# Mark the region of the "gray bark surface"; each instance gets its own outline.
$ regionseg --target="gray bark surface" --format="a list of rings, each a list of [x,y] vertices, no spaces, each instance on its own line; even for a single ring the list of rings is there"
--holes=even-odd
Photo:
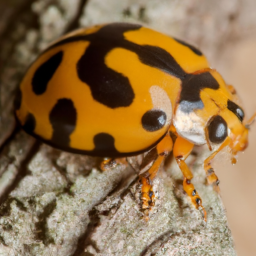
[[[253,1],[209,1],[189,0],[177,1],[165,0],[161,1],[153,0],[92,0],[88,1],[84,0],[24,0],[8,1],[0,0],[0,77],[1,99],[0,158],[0,255],[77,255],[81,256],[98,255],[125,255],[129,256],[170,255],[236,255],[232,238],[223,206],[220,198],[211,187],[205,185],[205,177],[202,165],[207,149],[198,151],[199,156],[194,160],[192,156],[188,161],[195,162],[193,166],[194,177],[193,182],[202,198],[208,214],[207,224],[203,221],[201,213],[193,208],[182,188],[182,177],[175,164],[161,171],[153,184],[158,197],[156,204],[148,222],[143,219],[138,198],[138,169],[130,166],[120,165],[110,171],[102,172],[98,169],[99,159],[86,156],[75,155],[53,149],[40,143],[17,128],[14,134],[15,122],[13,111],[13,103],[16,88],[26,69],[41,50],[60,35],[78,26],[88,26],[92,24],[116,21],[134,22],[140,23],[197,45],[211,58],[221,53],[221,46],[228,40],[237,40],[241,37],[249,35],[256,25],[256,20],[252,19],[256,5]],[[136,157],[129,160],[134,163],[138,161]]]

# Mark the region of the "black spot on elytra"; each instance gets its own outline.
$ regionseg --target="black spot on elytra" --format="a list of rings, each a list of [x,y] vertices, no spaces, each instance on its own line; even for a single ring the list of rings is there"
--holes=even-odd
[[[204,72],[206,73],[202,73],[193,75],[187,75],[187,76],[182,82],[182,90],[180,96],[180,102],[185,101],[196,102],[201,101],[200,95],[200,91],[205,88],[210,88],[216,90],[220,87],[218,83],[215,79],[209,72]]]
[[[228,100],[227,104],[227,108],[236,115],[241,122],[243,121],[244,117],[244,111],[235,103],[229,100]]]
[[[106,155],[104,156],[112,155],[116,155],[119,153],[116,149],[114,143],[115,142],[114,137],[107,133],[100,133],[96,135],[95,134],[94,139],[95,148],[93,151],[97,153],[99,155]]]
[[[92,93],[93,98],[99,102],[111,108],[124,107],[129,106],[133,101],[135,95],[131,86],[128,78],[124,76],[120,73],[114,71],[106,66],[103,60],[103,56],[105,56],[110,49],[106,49],[106,47],[99,46],[96,44],[92,44],[85,52],[77,64],[77,70],[79,78],[85,83],[89,85]]]
[[[77,112],[74,106],[73,101],[69,99],[63,98],[64,99],[59,99],[55,106],[53,108],[50,113],[50,121],[53,129],[53,133],[51,141],[59,147],[68,147],[70,142],[70,136],[74,130],[75,128],[77,117]]]
[[[90,41],[90,44],[80,59],[77,64],[77,72],[80,79],[90,87],[94,99],[103,104],[111,108],[124,107],[131,105],[135,96],[131,85],[128,78],[122,74],[115,71],[106,66],[105,59],[106,55],[112,50],[116,48],[124,48],[137,54],[142,63],[160,69],[165,72],[180,78],[184,80],[186,74],[180,66],[168,52],[159,47],[147,45],[139,45],[124,39],[124,32],[140,29],[141,25],[121,23],[114,23],[105,26],[95,33],[87,35],[70,37],[63,40],[50,47],[50,49],[57,46],[71,42],[84,40],[86,41]]]
[[[77,72],[80,79],[90,87],[94,99],[103,104],[111,108],[124,107],[131,105],[135,96],[128,77],[127,77],[106,66],[105,59],[107,54],[116,48],[122,48],[128,50],[137,54],[141,62],[147,65],[161,70],[176,77],[181,79],[182,83],[182,88],[180,102],[184,100],[192,102],[200,101],[200,90],[205,88],[218,89],[219,87],[217,82],[209,72],[198,74],[187,74],[168,51],[156,46],[146,45],[139,45],[125,39],[124,32],[141,29],[141,25],[121,23],[112,23],[103,27],[93,34],[73,36],[62,40],[51,46],[48,50],[53,48],[70,42],[81,41],[89,41],[90,44],[81,57],[77,64]],[[194,47],[182,41],[175,39],[180,43],[190,48],[196,55],[202,55],[202,53]]]
[[[50,81],[61,62],[63,57],[63,52],[61,51],[52,56],[52,57],[45,62],[36,70],[34,75],[32,79],[32,87],[33,91],[36,95],[40,95],[44,93],[46,91],[49,80]]]
[[[14,102],[14,106],[15,110],[16,110],[20,109],[22,100],[22,93],[20,87],[19,87],[15,96]]]
[[[214,116],[213,118],[210,122],[208,126],[208,133],[210,141],[214,143],[220,143],[224,141],[224,140],[227,136],[227,124],[226,122],[221,116],[217,115],[218,116]]]
[[[152,132],[156,131],[160,129],[165,125],[167,117],[165,113],[161,110],[155,109],[147,111],[142,117],[142,120],[141,120],[143,128],[148,131],[151,132]]]
[[[181,44],[187,47],[192,51],[199,56],[202,56],[203,55],[202,52],[195,47],[179,39],[175,38],[172,39],[174,39]]]
[[[28,133],[30,134],[33,133],[34,130],[36,126],[36,120],[33,114],[29,113],[26,118],[25,124],[23,125],[23,129]]]
[[[136,30],[142,26],[137,25],[127,24],[122,24],[122,26],[114,26],[108,25],[102,28],[96,33],[91,35],[90,40],[91,43],[77,63],[77,67],[78,77],[85,83],[89,85],[94,99],[103,104],[111,108],[126,107],[132,103],[135,96],[131,85],[130,84],[129,79],[122,74],[111,69],[106,65],[105,60],[106,55],[113,49],[117,47],[123,47],[128,42],[124,40],[123,33],[132,30]]]

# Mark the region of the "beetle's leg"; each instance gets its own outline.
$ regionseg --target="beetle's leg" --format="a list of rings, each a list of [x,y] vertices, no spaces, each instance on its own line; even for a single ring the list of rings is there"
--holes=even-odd
[[[142,173],[139,177],[141,185],[141,191],[142,209],[143,209],[146,216],[148,215],[148,210],[150,210],[152,206],[154,206],[155,201],[155,197],[152,186],[152,182],[156,175],[160,167],[160,166],[164,159],[172,149],[173,147],[173,142],[168,132],[165,137],[160,141],[156,147],[157,153],[157,157],[152,166],[146,172]]]
[[[112,168],[113,168],[117,165],[117,161],[116,163],[115,159],[111,158],[103,158],[105,159],[101,162],[100,167],[102,171],[106,171]]]
[[[219,180],[217,176],[214,171],[213,167],[211,165],[211,161],[215,156],[215,155],[219,152],[215,151],[204,161],[204,168],[206,173],[207,181],[209,185],[213,185],[216,192],[219,192],[219,186],[218,188],[219,182]]]
[[[111,158],[106,158],[101,162],[100,167],[100,168],[102,171],[106,171],[111,169],[117,166],[117,164],[121,163],[120,164],[126,163],[126,162],[125,158],[117,158],[119,159]]]
[[[196,209],[202,208],[204,212],[204,218],[206,222],[206,212],[203,206],[202,205],[202,200],[199,195],[195,189],[193,184],[191,182],[193,175],[191,171],[185,162],[185,159],[189,156],[194,146],[195,145],[181,137],[177,137],[176,141],[175,141],[173,150],[173,154],[181,171],[182,171],[184,178],[183,183],[183,187],[185,191],[190,198],[192,202]]]
[[[206,173],[208,184],[211,185],[213,184],[214,186],[215,191],[219,192],[219,186],[218,188],[219,180],[217,176],[214,171],[213,166],[212,168],[211,162],[213,159],[217,154],[219,152],[225,147],[230,144],[230,139],[231,138],[227,137],[220,147],[209,156],[204,162],[204,169]]]

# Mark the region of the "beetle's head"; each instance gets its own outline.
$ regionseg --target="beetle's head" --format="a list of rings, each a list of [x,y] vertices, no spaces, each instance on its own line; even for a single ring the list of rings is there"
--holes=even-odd
[[[242,109],[237,106],[239,108],[235,115],[233,115],[227,111],[221,111],[219,115],[213,116],[209,121],[205,129],[206,139],[208,145],[210,150],[215,146],[221,149],[227,146],[229,147],[231,155],[232,155],[231,160],[233,164],[236,163],[236,155],[239,151],[243,151],[247,148],[248,144],[248,133],[250,126],[253,122],[255,118],[256,112],[249,120],[245,121],[241,120],[242,119],[240,113],[243,113]]]
[[[231,126],[230,132],[230,136],[229,134],[230,140],[230,145],[229,145],[234,155],[239,151],[243,151],[247,148],[248,144],[248,132],[251,125],[254,122],[256,114],[255,112],[254,114],[249,120],[245,121],[242,122],[241,125],[236,125],[232,127]]]
[[[247,148],[248,144],[248,134],[249,128],[255,119],[256,113],[248,120],[245,120],[245,115],[243,110],[240,106],[238,97],[236,94],[236,92],[232,86],[227,86],[224,81],[221,77],[216,71],[212,71],[212,73],[219,85],[220,89],[214,91],[210,91],[206,92],[207,96],[207,102],[211,102],[207,107],[212,109],[217,109],[213,111],[214,114],[209,118],[206,126],[205,127],[205,131],[207,143],[211,150],[212,145],[223,148],[225,146],[229,146],[231,152],[234,157],[239,151],[243,151]],[[235,162],[235,158],[233,157],[231,162]],[[202,93],[202,99],[204,96]]]
[[[210,150],[215,150],[223,148],[228,145],[233,156],[237,154],[238,151],[242,151],[248,146],[248,130],[256,115],[252,116],[248,121],[243,120],[245,116],[243,110],[240,106],[239,101],[235,90],[232,86],[226,85],[225,81],[217,71],[209,68],[209,69],[200,70],[192,74],[188,79],[183,81],[183,90],[181,96],[182,99],[176,109],[174,120],[174,125],[178,134],[195,144],[200,145],[207,143]],[[195,98],[198,96],[197,91],[199,87],[199,98]]]
[[[208,145],[220,145],[225,142],[226,145],[230,145],[229,146],[234,155],[239,151],[243,151],[247,147],[248,143],[248,126],[243,123],[243,112],[241,108],[237,106],[236,110],[237,110],[236,114],[228,109],[220,111],[218,115],[213,116],[209,121],[205,129],[206,131],[206,136]]]

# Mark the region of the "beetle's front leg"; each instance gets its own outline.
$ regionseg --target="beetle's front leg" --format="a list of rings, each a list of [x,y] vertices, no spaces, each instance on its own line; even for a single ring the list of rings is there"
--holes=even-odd
[[[202,200],[201,198],[195,189],[193,184],[191,182],[193,175],[191,171],[185,162],[186,159],[191,152],[194,146],[195,145],[181,137],[177,137],[176,141],[175,142],[173,150],[173,154],[181,171],[182,171],[184,178],[183,183],[183,187],[185,191],[190,198],[192,202],[196,209],[202,208],[204,212],[204,219],[206,222],[206,212],[203,206],[202,205]]]
[[[213,185],[216,192],[219,192],[219,180],[216,174],[215,173],[213,168],[211,164],[211,160],[215,157],[215,155],[219,152],[215,151],[204,161],[204,169],[206,173],[207,181],[209,185]]]
[[[213,185],[216,192],[219,192],[219,186],[218,188],[219,182],[219,180],[217,176],[214,171],[213,166],[212,168],[211,162],[217,154],[219,152],[225,147],[230,144],[230,139],[228,136],[218,149],[211,154],[204,162],[204,169],[206,173],[207,179],[209,185]]]
[[[173,146],[173,142],[168,132],[164,138],[160,141],[156,147],[157,151],[157,157],[153,164],[149,169],[149,170],[141,174],[139,177],[141,185],[141,194],[142,208],[144,212],[146,219],[152,206],[154,206],[155,202],[155,196],[153,190],[152,182],[156,175],[159,169],[161,164],[170,151],[172,150]]]

